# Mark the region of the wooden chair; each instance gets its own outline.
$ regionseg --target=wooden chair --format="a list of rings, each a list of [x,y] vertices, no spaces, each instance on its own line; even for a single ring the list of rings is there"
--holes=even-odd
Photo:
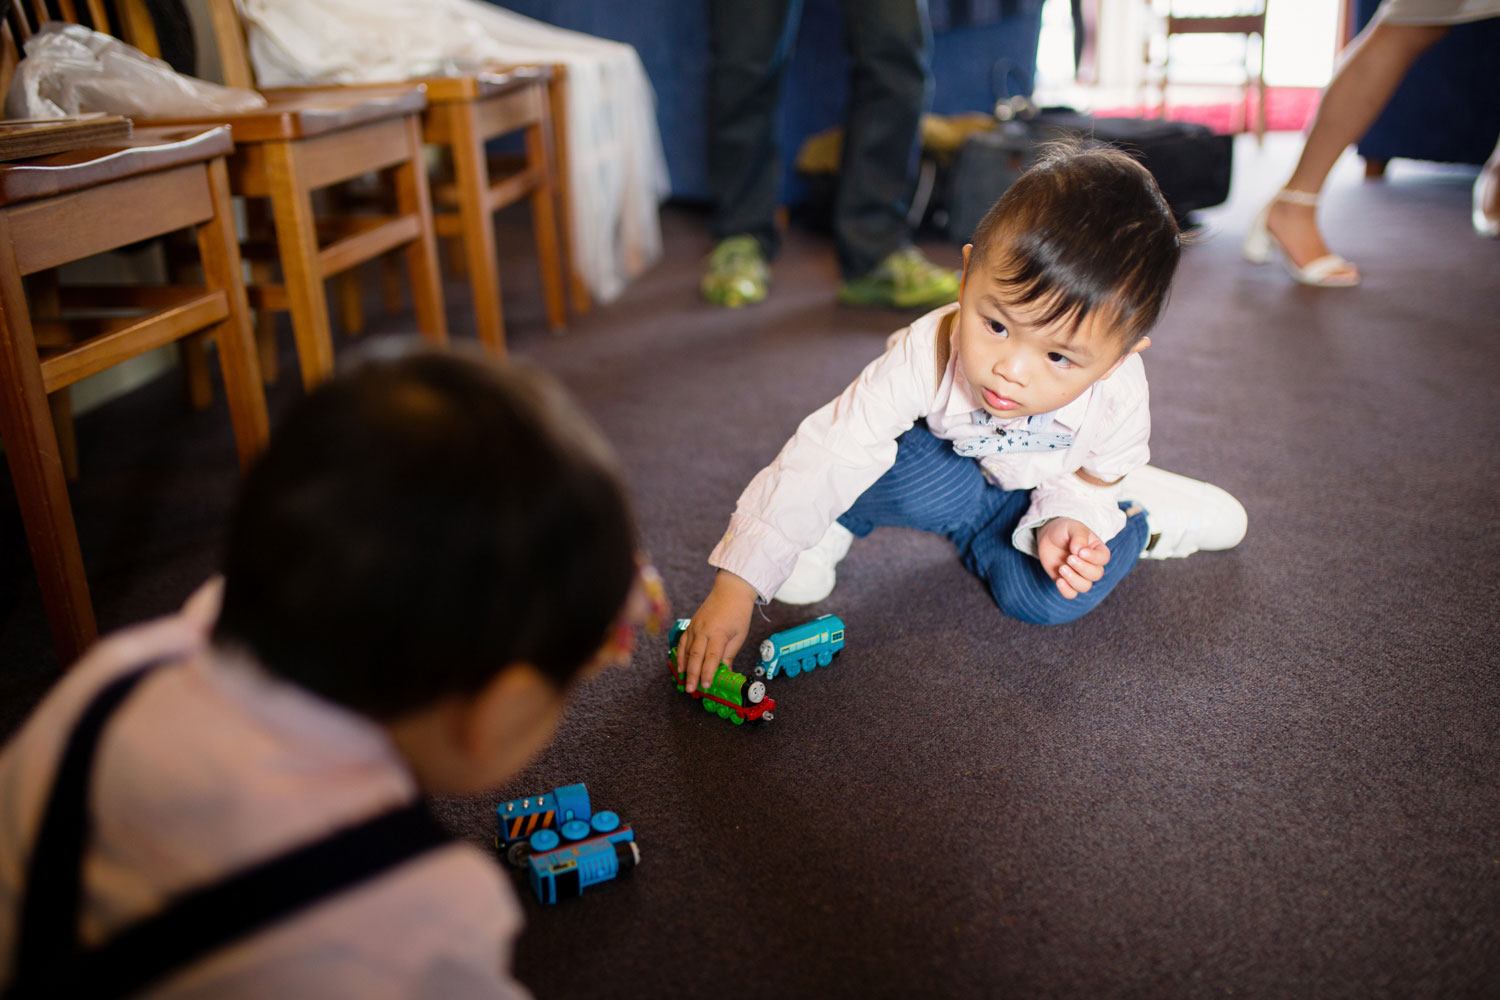
[[[447,331],[436,252],[429,186],[422,154],[421,116],[427,101],[420,85],[310,92],[275,97],[264,110],[136,120],[137,126],[229,125],[236,148],[227,163],[231,193],[247,199],[247,215],[252,221],[269,214],[275,242],[250,240],[243,256],[257,262],[249,289],[250,304],[259,311],[289,310],[304,384],[310,388],[333,372],[333,348],[325,280],[398,248],[404,253],[419,331],[430,342],[446,344]],[[396,196],[396,211],[382,215],[318,214],[313,193],[377,170],[389,173]],[[88,0],[87,21],[98,32],[119,24],[122,38],[154,45],[144,0]],[[43,15],[77,22],[74,0],[59,0],[49,13],[44,0],[30,0],[30,16],[19,3],[11,10],[12,26],[24,42]],[[279,263],[281,282],[272,283],[268,263]]]
[[[562,64],[555,64],[549,87],[549,105],[555,136],[554,159],[557,198],[560,205],[560,228],[562,252],[569,293],[569,299],[574,316],[585,316],[592,309],[592,297],[582,276],[574,264],[573,249],[572,201],[569,196],[570,158],[568,131],[568,91],[567,68]]]
[[[96,637],[96,626],[48,395],[65,394],[69,385],[153,348],[202,332],[216,343],[241,465],[246,467],[268,440],[267,414],[250,326],[224,158],[233,152],[229,128],[139,129],[124,142],[0,165],[0,430],[57,654],[62,665],[71,664]],[[57,309],[28,297],[22,279],[111,249],[193,226],[204,279],[200,287],[112,286],[106,289],[62,288],[55,294]]]
[[[571,294],[575,312],[587,312],[589,297],[572,269],[566,238],[560,239],[557,219],[559,203],[566,223],[569,204],[561,186],[557,156],[561,130],[554,131],[554,123],[565,102],[566,74],[562,66],[526,66],[453,77],[432,77],[411,81],[425,87],[428,105],[423,115],[423,139],[443,150],[450,177],[436,178],[435,193],[441,210],[434,215],[437,235],[457,238],[463,250],[462,267],[470,282],[479,340],[494,353],[504,353],[505,341],[493,213],[525,198],[529,201],[548,324],[555,331],[567,323],[566,295]],[[257,83],[248,56],[244,23],[236,0],[207,0],[226,84],[252,89]],[[525,152],[518,160],[486,157],[485,146],[490,140],[517,132],[524,134]],[[358,327],[358,289],[344,292],[346,325]],[[264,91],[269,95],[296,94],[306,88]],[[348,85],[353,90],[390,85]]]
[[[1265,37],[1267,0],[1224,0],[1216,5],[1199,3],[1191,12],[1177,13],[1178,5],[1172,0],[1166,0],[1157,38],[1147,40],[1145,52],[1148,79],[1155,78],[1160,86],[1159,114],[1165,118],[1170,67],[1170,51],[1172,38],[1185,35],[1228,35],[1242,37],[1245,53],[1245,77],[1243,85],[1243,132],[1254,131],[1258,141],[1263,141],[1266,129]],[[1251,90],[1256,93],[1256,114],[1253,129],[1251,122]],[[1251,37],[1257,38],[1254,61],[1251,60]],[[1146,0],[1154,12],[1161,5],[1153,0]]]

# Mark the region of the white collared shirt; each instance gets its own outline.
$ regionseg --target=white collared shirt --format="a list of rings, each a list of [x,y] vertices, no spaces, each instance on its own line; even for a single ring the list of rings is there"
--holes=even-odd
[[[709,557],[709,563],[746,579],[764,600],[772,596],[790,574],[799,553],[817,543],[832,522],[895,463],[897,438],[922,418],[937,437],[952,441],[993,432],[991,427],[975,423],[974,414],[983,409],[960,367],[955,343],[957,304],[936,309],[889,337],[886,352],[869,364],[843,393],[804,419],[777,457],[754,477],[741,495],[727,531]],[[1108,379],[1095,382],[1077,398],[1054,412],[1048,430],[1072,434],[1072,445],[1063,450],[998,453],[977,459],[987,480],[1006,490],[1033,490],[1030,506],[1011,538],[1019,550],[1035,554],[1035,527],[1060,516],[1077,519],[1107,542],[1125,525],[1125,515],[1118,509],[1117,488],[1092,486],[1074,474],[1081,470],[1104,482],[1114,482],[1149,461],[1150,421],[1147,382],[1139,354],[1131,354]],[[1029,417],[994,421],[998,429],[1026,426]]]

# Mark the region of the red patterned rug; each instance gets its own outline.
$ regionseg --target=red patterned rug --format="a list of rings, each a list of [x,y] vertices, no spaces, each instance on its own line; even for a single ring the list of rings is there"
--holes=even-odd
[[[1317,88],[1297,87],[1269,87],[1267,91],[1267,130],[1272,131],[1301,131],[1307,124],[1316,110],[1321,91]],[[1255,118],[1255,96],[1252,92],[1249,111],[1250,129],[1245,128],[1246,110],[1244,101],[1231,99],[1222,103],[1167,105],[1169,120],[1194,122],[1207,125],[1217,132],[1227,134],[1253,130]],[[1147,105],[1125,106],[1098,109],[1093,112],[1096,117],[1153,117],[1157,115],[1157,106],[1153,103]]]

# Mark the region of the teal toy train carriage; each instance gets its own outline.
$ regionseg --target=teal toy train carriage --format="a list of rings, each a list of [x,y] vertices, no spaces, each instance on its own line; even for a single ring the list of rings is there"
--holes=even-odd
[[[708,686],[690,693],[693,698],[701,700],[704,709],[738,725],[748,722],[771,721],[774,717],[772,713],[776,703],[768,694],[764,682],[734,671],[727,663],[721,662]],[[677,664],[677,643],[691,619],[678,619],[668,634],[668,668],[678,691],[686,692],[685,679]]]
[[[784,672],[789,678],[831,663],[834,656],[844,648],[845,628],[843,620],[836,615],[829,614],[768,636],[759,646],[759,661],[754,671],[756,675],[771,679]]]

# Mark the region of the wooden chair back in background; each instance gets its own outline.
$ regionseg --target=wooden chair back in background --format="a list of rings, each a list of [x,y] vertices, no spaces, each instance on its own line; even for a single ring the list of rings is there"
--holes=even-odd
[[[241,251],[252,267],[248,301],[257,312],[263,371],[274,378],[277,357],[267,314],[289,310],[303,382],[310,388],[332,374],[334,349],[325,281],[365,262],[399,249],[404,256],[418,330],[431,343],[446,344],[447,332],[433,226],[430,192],[422,153],[421,116],[427,98],[418,84],[383,88],[318,90],[273,97],[263,110],[136,119],[137,126],[229,125],[236,147],[228,162],[231,193],[245,199],[250,231]],[[39,11],[54,19],[89,22],[94,29],[142,40],[152,17],[143,0],[89,0],[80,11],[71,0],[24,0],[15,8],[35,31]],[[371,173],[387,173],[396,195],[393,212],[350,214],[320,210],[313,193]],[[229,39],[219,40],[221,61],[228,67],[246,59],[241,36],[239,49]]]
[[[555,118],[565,114],[566,69],[558,65],[497,67],[492,71],[449,77],[426,77],[413,81],[426,88],[428,106],[423,116],[423,140],[443,151],[442,174],[434,176],[435,224],[438,236],[456,238],[462,253],[455,263],[469,279],[479,340],[495,354],[505,351],[504,326],[493,213],[524,199],[528,201],[548,326],[555,331],[566,325],[569,297],[575,312],[587,312],[590,299],[572,268],[566,235],[570,210],[560,161],[565,152],[562,126]],[[255,88],[256,80],[248,55],[245,23],[236,0],[207,0],[227,84]],[[518,132],[525,138],[521,156],[487,156],[486,143]],[[346,288],[342,295],[345,323],[356,328],[358,291]],[[346,85],[355,91],[390,83]]]
[[[97,631],[51,403],[77,381],[163,345],[195,336],[209,336],[216,345],[241,466],[246,468],[268,439],[268,424],[232,215],[226,159],[233,153],[229,130],[221,125],[137,130],[129,139],[0,165],[0,431],[59,662],[67,666],[91,644]],[[204,282],[197,286],[127,285],[68,287],[37,280],[62,265],[183,229],[193,230]],[[29,34],[27,22],[13,9],[3,30],[4,66],[15,68],[15,34]],[[39,287],[29,295],[25,283],[29,277]]]

